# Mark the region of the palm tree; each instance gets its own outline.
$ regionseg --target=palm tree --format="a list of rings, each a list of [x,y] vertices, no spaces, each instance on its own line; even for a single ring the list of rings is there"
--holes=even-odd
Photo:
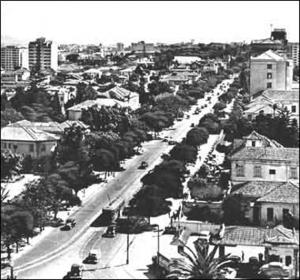
[[[223,257],[215,258],[215,255],[219,247],[217,244],[209,254],[209,244],[207,241],[198,239],[194,244],[196,250],[195,254],[188,246],[184,245],[182,246],[188,251],[186,252],[183,250],[179,253],[184,256],[187,260],[172,260],[170,267],[170,272],[166,279],[225,279],[224,273],[226,272],[226,265],[232,261],[228,260],[229,254]]]

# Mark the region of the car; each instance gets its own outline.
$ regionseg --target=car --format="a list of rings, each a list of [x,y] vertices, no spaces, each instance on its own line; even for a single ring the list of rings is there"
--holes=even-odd
[[[97,264],[99,262],[100,256],[100,252],[97,250],[94,249],[90,251],[87,257],[84,262],[85,263],[93,264]]]
[[[202,104],[201,109],[204,109],[204,105],[203,106]]]
[[[142,161],[140,167],[139,165],[139,169],[146,169],[148,167],[148,163],[146,161]]]
[[[195,124],[193,123],[192,122],[191,127],[195,127]]]
[[[210,237],[211,237],[210,231],[201,231],[199,235],[199,239],[204,240],[206,240],[208,242],[210,241]]]
[[[176,141],[172,140],[171,140],[167,143],[170,145],[176,145],[178,143]]]
[[[168,138],[166,137],[161,141],[164,142],[168,142]]]
[[[106,231],[103,235],[103,237],[110,238],[112,238],[116,236],[116,224],[115,224],[108,226],[108,227]]]
[[[64,224],[60,229],[63,231],[68,231],[72,229],[73,228],[71,224]]]
[[[206,109],[207,105],[207,104],[205,104],[204,106]]]

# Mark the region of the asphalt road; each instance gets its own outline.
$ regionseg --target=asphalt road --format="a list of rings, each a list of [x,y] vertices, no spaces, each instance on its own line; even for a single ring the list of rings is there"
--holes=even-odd
[[[126,240],[125,235],[119,235],[113,239],[101,238],[106,228],[100,227],[90,227],[94,220],[100,215],[103,208],[109,204],[109,197],[111,200],[121,196],[128,199],[141,187],[140,180],[147,172],[160,162],[160,156],[164,153],[168,153],[172,147],[166,143],[158,140],[146,142],[143,146],[144,153],[129,160],[125,171],[117,173],[115,177],[108,183],[104,186],[100,187],[98,191],[80,208],[71,217],[75,218],[77,223],[75,227],[70,231],[60,231],[60,228],[55,229],[33,248],[19,258],[14,261],[14,267],[19,279],[61,279],[67,272],[70,268],[71,264],[77,262],[81,263],[91,248],[100,248],[103,253],[101,257],[101,263],[96,266],[85,265],[85,270],[84,278],[112,279],[114,278],[121,279],[118,275],[118,269],[108,269],[112,260],[116,256]],[[179,141],[184,138],[189,130],[192,123],[197,124],[203,115],[211,111],[212,106],[217,102],[218,98],[216,93],[220,91],[218,86],[212,96],[211,103],[197,115],[192,114],[196,107],[209,103],[203,99],[199,100],[198,105],[192,107],[190,114],[190,118],[175,123],[174,130],[163,131],[162,136],[172,137],[174,140]],[[147,161],[150,167],[145,170],[139,170],[138,167],[142,161]],[[126,257],[124,253],[124,263],[120,262],[120,269],[125,265]]]

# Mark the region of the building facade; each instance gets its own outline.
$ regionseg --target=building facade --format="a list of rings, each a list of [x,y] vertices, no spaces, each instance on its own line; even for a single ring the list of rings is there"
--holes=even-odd
[[[29,43],[29,67],[30,71],[38,71],[46,69],[52,69],[57,72],[58,66],[58,49],[57,44],[51,41],[46,41],[46,39],[44,38],[38,38],[37,40]]]
[[[23,47],[11,46],[7,46],[5,47],[1,47],[1,67],[6,71],[13,71],[17,68],[24,68],[28,69],[29,65],[28,60],[28,49]]]
[[[294,67],[295,66],[299,66],[299,43],[288,43],[287,46],[287,52],[288,58],[293,60]]]
[[[276,142],[270,140],[254,131],[248,136],[244,138],[244,142],[230,156],[231,164],[231,179],[233,184],[257,181],[284,182],[291,180],[299,180],[299,148],[285,148]]]
[[[286,59],[270,50],[257,57],[251,57],[250,70],[250,94],[253,95],[259,92],[267,89],[284,90],[292,90],[293,74],[293,64],[292,60]]]

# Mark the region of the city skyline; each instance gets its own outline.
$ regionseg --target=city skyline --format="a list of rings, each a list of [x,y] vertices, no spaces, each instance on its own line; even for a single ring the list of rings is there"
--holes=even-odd
[[[274,2],[271,6],[269,2],[212,2],[205,1],[201,2],[134,2],[130,1],[122,2],[68,2],[64,1],[58,2],[34,2],[30,1],[20,2],[1,1],[1,34],[29,42],[39,37],[43,37],[61,44],[75,43],[82,44],[115,44],[120,41],[126,45],[137,41],[169,43],[187,42],[193,40],[197,43],[223,42],[227,43],[244,41],[249,42],[254,39],[266,38],[270,36],[271,25],[275,28],[286,28],[289,42],[299,42],[299,2],[292,1],[286,2]],[[66,13],[69,9],[70,13]]]

